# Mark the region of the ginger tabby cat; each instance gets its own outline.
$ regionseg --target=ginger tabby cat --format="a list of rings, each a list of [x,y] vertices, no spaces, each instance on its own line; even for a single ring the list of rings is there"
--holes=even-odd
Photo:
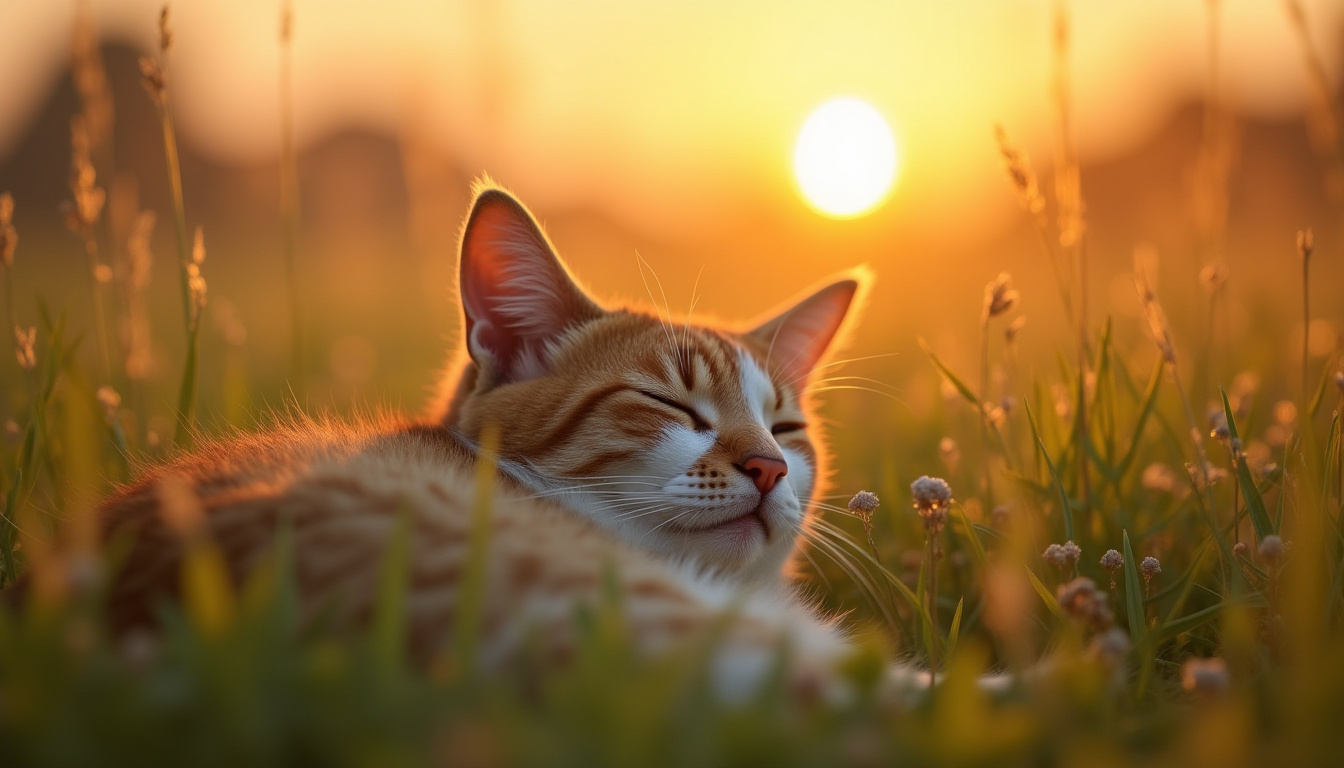
[[[257,434],[219,441],[149,471],[103,503],[104,535],[128,538],[131,548],[111,586],[109,611],[116,630],[153,626],[155,605],[177,594],[183,542],[165,518],[165,506],[184,503],[204,511],[206,528],[240,582],[270,549],[283,522],[292,530],[295,579],[302,612],[339,626],[357,626],[371,615],[381,557],[404,509],[411,513],[408,625],[412,651],[422,660],[440,649],[451,634],[461,590],[471,524],[478,444],[487,428],[498,430],[498,476],[492,494],[480,663],[497,669],[538,643],[558,664],[572,647],[575,603],[595,603],[610,572],[618,578],[629,636],[642,652],[654,654],[702,634],[732,612],[711,673],[724,697],[748,696],[765,678],[782,643],[791,647],[790,679],[799,684],[841,686],[834,667],[851,650],[841,628],[795,596],[788,577],[826,462],[807,401],[806,382],[837,336],[864,286],[861,272],[837,279],[747,331],[667,322],[642,311],[603,308],[575,283],[534,218],[508,192],[483,184],[476,192],[460,243],[460,292],[465,318],[464,356],[434,420],[343,425],[304,421]],[[917,673],[897,666],[892,684],[911,684]]]

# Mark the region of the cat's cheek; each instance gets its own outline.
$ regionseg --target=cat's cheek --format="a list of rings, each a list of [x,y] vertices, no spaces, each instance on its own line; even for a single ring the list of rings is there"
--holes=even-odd
[[[649,452],[646,461],[649,475],[676,477],[690,470],[703,455],[713,447],[717,438],[717,432],[713,430],[697,431],[680,424],[670,423],[663,429],[662,434]]]

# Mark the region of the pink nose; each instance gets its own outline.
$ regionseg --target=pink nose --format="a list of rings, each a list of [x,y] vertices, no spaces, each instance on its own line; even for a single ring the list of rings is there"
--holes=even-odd
[[[743,465],[743,469],[752,479],[757,488],[763,495],[769,493],[777,483],[779,479],[787,474],[787,466],[784,461],[760,456],[755,456],[748,459]]]

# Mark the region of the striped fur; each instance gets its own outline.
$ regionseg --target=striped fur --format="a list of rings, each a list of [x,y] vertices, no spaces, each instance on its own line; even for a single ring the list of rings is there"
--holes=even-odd
[[[759,682],[781,641],[793,647],[797,682],[826,678],[847,646],[839,630],[792,596],[786,578],[824,465],[805,391],[806,380],[836,336],[861,285],[857,276],[838,280],[747,331],[672,322],[632,309],[603,309],[578,287],[525,207],[500,189],[479,188],[462,235],[460,285],[465,316],[464,352],[435,416],[423,422],[375,421],[351,426],[299,420],[267,432],[221,441],[149,471],[103,504],[106,535],[129,540],[129,553],[112,586],[110,612],[118,630],[152,625],[156,603],[176,597],[183,544],[164,521],[165,483],[186,481],[235,577],[241,582],[269,549],[282,522],[292,528],[298,593],[306,616],[324,615],[332,627],[357,626],[370,615],[380,557],[402,509],[413,514],[409,625],[413,650],[423,659],[440,649],[453,628],[467,552],[477,447],[488,429],[497,429],[500,477],[492,491],[482,664],[499,666],[540,641],[551,658],[564,659],[573,641],[570,626],[575,604],[597,601],[606,572],[619,578],[632,639],[652,654],[708,630],[726,608],[736,610],[721,653],[718,681],[726,695],[743,695]],[[788,472],[773,485],[762,485],[743,468],[751,458],[785,463]]]

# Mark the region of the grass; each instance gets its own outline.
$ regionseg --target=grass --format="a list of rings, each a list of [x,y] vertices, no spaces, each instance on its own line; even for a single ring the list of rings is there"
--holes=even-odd
[[[13,428],[0,456],[0,586],[27,573],[40,597],[21,615],[0,606],[0,756],[5,764],[692,765],[1287,765],[1337,762],[1344,696],[1344,568],[1339,349],[1319,371],[1261,368],[1258,387],[1211,382],[1176,353],[1181,341],[1201,334],[1170,324],[1151,285],[1139,274],[1138,293],[1153,340],[1123,348],[1110,318],[1088,325],[1081,198],[1050,201],[1042,192],[1027,159],[998,134],[1007,169],[1055,272],[1067,318],[1053,374],[1026,376],[1011,341],[991,345],[989,320],[1012,310],[1008,284],[991,283],[981,317],[980,369],[967,376],[925,344],[930,363],[954,394],[948,409],[834,424],[830,437],[844,476],[868,478],[884,502],[856,516],[830,498],[805,574],[827,608],[851,611],[859,648],[841,672],[867,693],[840,707],[769,688],[746,704],[726,705],[708,693],[709,637],[661,658],[638,658],[624,634],[614,589],[599,609],[574,615],[582,639],[572,664],[557,669],[537,662],[489,679],[470,674],[478,640],[468,620],[428,670],[407,663],[399,614],[405,602],[406,530],[392,540],[381,574],[379,606],[365,636],[338,638],[299,628],[289,587],[289,536],[280,531],[272,560],[237,589],[225,579],[218,552],[185,518],[184,605],[163,610],[164,634],[111,641],[102,622],[102,575],[117,563],[119,544],[96,542],[93,504],[136,463],[170,457],[191,434],[197,374],[229,368],[196,343],[204,308],[191,291],[203,258],[190,246],[170,113],[161,109],[187,333],[179,386],[129,375],[129,352],[100,330],[75,327],[64,312],[41,306],[37,318],[18,318],[8,257],[4,269],[10,324],[38,329],[30,366],[21,343],[4,364],[3,393]],[[897,706],[874,693],[884,665],[894,654],[941,672],[934,692]],[[935,526],[910,507],[909,483],[938,464],[942,438],[953,441],[943,473],[956,497]],[[133,392],[138,403],[174,403],[178,440],[156,440],[149,407],[124,406],[102,390]],[[988,669],[1036,670],[1031,683],[992,699],[977,689],[976,678]],[[292,169],[286,168],[286,264],[295,270]],[[1291,263],[1292,233],[1284,233],[1285,275],[1306,277],[1310,242],[1299,240],[1300,264]],[[79,221],[81,245],[91,253],[116,253],[92,241],[107,235],[92,218]],[[291,375],[302,368],[302,329],[293,312]],[[1283,316],[1312,318],[1305,302],[1280,302]],[[1114,573],[1100,562],[1112,548],[1124,558]],[[262,415],[235,407],[236,424],[251,424]],[[1064,173],[1078,173],[1064,137]],[[1195,409],[1204,401],[1218,404],[1207,421]],[[1067,98],[1060,96],[1058,122],[1067,130]],[[1336,151],[1322,154],[1323,173],[1335,168]],[[1192,285],[1176,288],[1177,299],[1200,292]],[[1080,196],[1075,180],[1054,188]],[[474,510],[481,533],[489,508]],[[14,232],[0,221],[6,249]]]

